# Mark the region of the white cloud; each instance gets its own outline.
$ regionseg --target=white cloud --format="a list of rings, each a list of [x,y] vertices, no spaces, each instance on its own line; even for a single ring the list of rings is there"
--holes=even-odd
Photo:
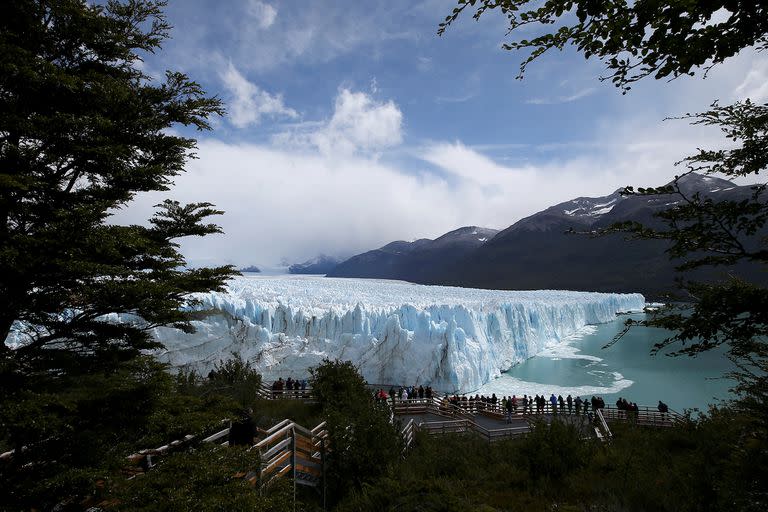
[[[684,122],[666,123],[661,127],[632,122],[607,124],[595,135],[602,147],[579,154],[518,166],[504,166],[460,142],[430,144],[418,153],[425,163],[408,166],[388,164],[364,154],[324,154],[317,150],[304,152],[255,144],[235,144],[209,139],[200,141],[197,160],[189,162],[188,172],[178,177],[170,196],[184,202],[211,201],[227,213],[218,220],[227,235],[185,240],[182,247],[192,263],[273,264],[284,257],[291,261],[302,261],[319,253],[350,255],[381,246],[393,240],[434,237],[466,224],[503,228],[532,213],[574,197],[605,195],[624,185],[646,186],[664,184],[675,171],[671,164],[704,140],[701,132],[690,134],[679,131]],[[148,217],[152,206],[170,193],[140,195],[132,206],[117,213],[117,222],[140,222]],[[338,103],[345,105],[370,105],[371,99],[354,99],[355,93],[341,91]],[[340,108],[340,119],[348,109]],[[530,149],[520,148],[520,153],[529,153]],[[427,163],[439,170],[429,170]]]
[[[234,60],[243,68],[265,72],[296,61],[318,63],[327,62],[341,55],[347,55],[363,47],[376,49],[394,40],[416,39],[420,33],[412,31],[402,32],[402,24],[398,16],[392,16],[391,7],[387,3],[375,4],[365,2],[353,7],[340,2],[309,2],[295,3],[294,8],[281,10],[278,17],[277,9],[268,3],[257,0],[249,0],[243,17],[242,11],[234,9],[224,17],[229,27],[227,55]]]
[[[148,217],[152,204],[169,195],[182,201],[211,201],[228,213],[219,220],[227,235],[186,241],[183,246],[191,261],[214,263],[228,261],[238,264],[271,264],[285,257],[294,262],[320,253],[351,254],[374,248],[393,240],[436,236],[460,226],[472,224],[503,228],[532,213],[574,197],[604,195],[624,185],[656,186],[685,170],[673,164],[700,147],[716,147],[723,141],[717,129],[691,126],[685,121],[660,122],[664,117],[700,110],[722,93],[763,97],[768,70],[757,54],[745,53],[726,65],[716,67],[705,81],[684,78],[668,83],[642,82],[625,98],[605,84],[604,109],[584,113],[583,129],[575,134],[551,130],[551,139],[539,141],[509,139],[495,144],[468,144],[492,135],[481,132],[466,143],[438,141],[416,151],[419,161],[393,164],[386,159],[388,148],[403,152],[403,112],[395,101],[378,99],[373,95],[340,88],[331,114],[322,121],[295,119],[276,140],[280,145],[234,144],[216,140],[201,140],[197,159],[189,163],[187,173],[176,178],[176,186],[168,193],[140,196],[134,205],[118,213],[117,222],[139,222]],[[264,93],[231,66],[226,70],[234,97],[245,98],[242,103],[269,107],[245,108],[238,122],[248,124],[267,114],[297,119],[296,112],[286,107],[280,97]],[[294,44],[313,44],[315,34]],[[505,153],[494,160],[484,152]],[[506,113],[501,100],[498,115]]]
[[[526,100],[526,104],[548,105],[568,103],[581,99],[594,93],[597,89],[593,87],[589,87],[578,91],[570,95],[566,95],[549,98],[533,98]]]
[[[751,67],[745,77],[743,81],[739,84],[735,90],[735,96],[739,99],[744,99],[748,98],[757,103],[765,102],[768,98],[768,61],[762,60],[754,60]]]
[[[279,116],[294,118],[298,117],[297,111],[285,106],[281,95],[272,95],[250,82],[236,69],[234,65],[230,62],[225,70],[220,75],[222,81],[233,97],[228,106],[229,118],[232,124],[241,129],[253,124],[258,124],[264,115]]]
[[[253,18],[260,29],[267,29],[273,25],[277,17],[277,9],[271,5],[258,0],[250,0],[247,5],[247,13]]]
[[[476,93],[472,92],[466,94],[455,96],[439,96],[435,97],[435,102],[440,103],[462,103],[468,101],[476,96]]]
[[[424,72],[430,71],[433,67],[433,62],[432,58],[423,56],[417,56],[417,67],[419,71]]]
[[[399,145],[402,141],[402,113],[397,105],[391,100],[384,102],[375,100],[372,96],[362,92],[353,92],[348,89],[341,89],[336,97],[333,115],[329,120],[318,127],[311,125],[309,130],[295,129],[275,135],[274,140],[277,144],[288,147],[315,147],[324,155],[348,155],[358,153],[372,153]]]
[[[171,193],[173,198],[186,202],[208,200],[226,211],[226,215],[215,220],[223,227],[226,235],[184,241],[184,251],[194,263],[231,261],[237,263],[273,264],[285,256],[291,261],[299,261],[323,252],[329,254],[361,252],[395,239],[420,237],[426,234],[437,235],[455,226],[461,219],[461,207],[441,212],[433,206],[445,202],[458,204],[459,196],[441,179],[428,175],[411,175],[368,158],[352,156],[331,158],[315,153],[303,155],[252,144],[235,145],[215,140],[204,140],[199,144],[198,159],[189,163],[187,173],[178,177]],[[148,217],[149,209],[169,193],[154,193],[141,195],[130,208],[120,211],[116,220],[123,222],[141,222]]]

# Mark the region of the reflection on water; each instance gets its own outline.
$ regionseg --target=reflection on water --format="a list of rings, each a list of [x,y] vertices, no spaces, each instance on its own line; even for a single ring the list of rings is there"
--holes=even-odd
[[[594,395],[603,396],[607,403],[614,403],[619,396],[642,405],[654,405],[661,399],[672,408],[681,411],[686,408],[705,408],[709,404],[731,396],[728,390],[734,382],[721,376],[733,368],[721,349],[702,354],[694,358],[686,356],[672,357],[663,353],[652,357],[650,353],[653,344],[665,338],[668,332],[664,330],[634,327],[617,343],[606,349],[602,349],[622,328],[625,317],[619,317],[614,322],[597,326],[589,326],[564,342],[552,345],[536,356],[512,368],[499,378],[484,386],[476,392],[483,394],[512,395],[551,393],[587,397]],[[642,319],[644,315],[631,315],[636,319]]]

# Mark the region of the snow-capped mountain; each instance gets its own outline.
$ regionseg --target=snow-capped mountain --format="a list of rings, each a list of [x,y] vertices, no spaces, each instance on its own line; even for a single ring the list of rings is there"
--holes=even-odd
[[[565,223],[574,228],[599,227],[626,220],[653,221],[652,213],[675,206],[682,199],[677,195],[639,196],[622,196],[618,190],[609,195],[595,198],[580,197],[555,205],[521,220],[499,233],[500,237],[517,230],[538,231],[547,231],[553,228],[558,229]],[[678,184],[682,193],[688,197],[697,193],[717,200],[745,198],[751,193],[750,187],[740,187],[727,180],[691,173],[680,178]]]
[[[500,232],[476,227],[460,228],[434,240],[423,239],[412,242],[394,242],[379,249],[355,256],[337,266],[329,275],[340,277],[360,277],[398,279],[427,284],[442,284],[495,289],[561,289],[614,292],[641,292],[653,298],[675,290],[675,262],[671,262],[666,252],[666,242],[649,240],[626,241],[621,234],[596,238],[565,233],[569,231],[587,231],[609,226],[617,222],[636,221],[649,226],[660,226],[655,213],[673,206],[681,200],[680,195],[624,196],[617,191],[609,195],[597,197],[580,197],[555,205],[521,220]],[[741,200],[749,198],[753,192],[751,186],[738,186],[728,180],[691,173],[680,178],[678,184],[682,193],[688,197],[697,194],[717,200]],[[766,276],[750,268],[736,267],[736,271],[752,279],[765,280]],[[693,274],[696,279],[718,277],[724,271],[718,268]]]
[[[558,204],[521,220],[499,233],[492,239],[442,274],[436,282],[464,286],[511,289],[545,289],[550,288],[603,291],[638,291],[652,298],[676,290],[674,266],[681,261],[669,261],[666,242],[655,240],[626,240],[620,234],[595,238],[583,235],[566,234],[569,230],[584,231],[606,227],[618,222],[637,221],[649,226],[660,226],[654,213],[670,208],[683,199],[677,194],[650,196],[622,196],[618,192],[597,198],[581,197]],[[678,182],[682,193],[688,197],[696,193],[714,200],[743,200],[752,194],[751,186],[738,186],[727,180],[692,173],[684,176]],[[697,271],[692,277],[705,280],[720,276],[725,270],[716,268]],[[765,276],[744,265],[734,269],[745,276],[764,280]]]

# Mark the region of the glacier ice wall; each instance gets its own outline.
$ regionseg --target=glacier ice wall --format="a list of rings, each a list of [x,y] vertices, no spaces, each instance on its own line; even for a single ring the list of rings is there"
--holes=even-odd
[[[154,334],[166,347],[156,357],[175,366],[193,367],[206,373],[218,361],[228,359],[233,351],[248,360],[269,379],[279,376],[307,377],[307,369],[327,357],[354,361],[370,383],[427,384],[444,391],[471,391],[490,381],[512,365],[536,354],[548,342],[561,340],[586,325],[608,322],[619,312],[642,310],[645,298],[639,294],[588,293],[563,291],[502,291],[419,285],[395,281],[323,278],[311,276],[255,276],[238,278],[230,282],[227,293],[198,294],[204,308],[211,308],[216,312],[194,323],[198,332],[189,335],[167,327],[155,329]]]

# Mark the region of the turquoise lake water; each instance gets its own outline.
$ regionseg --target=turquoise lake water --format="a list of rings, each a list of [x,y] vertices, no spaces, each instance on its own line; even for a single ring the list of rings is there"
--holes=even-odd
[[[498,378],[482,387],[477,393],[503,395],[544,394],[548,397],[551,393],[587,397],[594,395],[602,396],[607,403],[614,404],[619,396],[642,405],[655,406],[661,399],[676,411],[692,408],[706,409],[707,405],[732,396],[729,390],[734,382],[721,376],[733,368],[722,350],[711,351],[693,358],[686,356],[671,357],[664,354],[650,355],[653,344],[664,339],[669,332],[663,330],[634,327],[618,342],[606,349],[602,349],[622,328],[627,316],[621,316],[611,323],[587,327],[564,342],[552,345],[538,355],[515,366]],[[644,315],[631,315],[640,320]]]

